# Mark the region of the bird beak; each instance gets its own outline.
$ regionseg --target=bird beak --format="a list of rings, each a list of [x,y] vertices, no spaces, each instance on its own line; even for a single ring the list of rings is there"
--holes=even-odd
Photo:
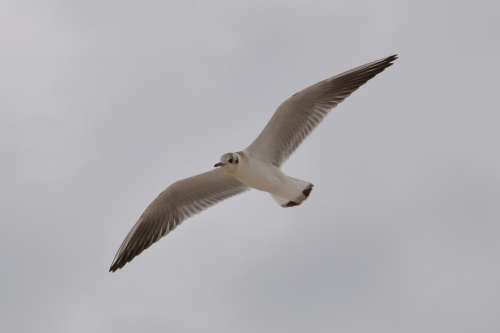
[[[219,162],[215,164],[214,167],[221,167],[225,165],[225,163]]]

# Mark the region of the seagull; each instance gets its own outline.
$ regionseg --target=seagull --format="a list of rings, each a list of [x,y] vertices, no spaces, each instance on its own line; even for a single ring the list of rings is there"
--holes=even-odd
[[[251,188],[270,193],[273,199],[283,208],[300,206],[309,196],[313,188],[313,183],[288,176],[281,170],[281,166],[329,112],[363,84],[393,64],[398,55],[393,55],[355,68],[319,82],[296,93],[284,101],[277,109],[271,119],[259,135],[248,147],[241,151],[223,154],[212,170],[175,182],[162,192],[149,205],[129,232],[119,248],[109,269],[111,273],[121,268],[154,243],[174,229],[186,219],[228,198],[244,192]]]

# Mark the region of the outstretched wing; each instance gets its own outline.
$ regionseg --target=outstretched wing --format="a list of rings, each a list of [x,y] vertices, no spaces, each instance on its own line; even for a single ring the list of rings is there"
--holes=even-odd
[[[295,94],[283,102],[260,134],[246,150],[249,154],[263,161],[279,166],[287,159],[329,112],[359,87],[391,65],[397,58],[397,54],[389,57],[358,67],[313,85]]]
[[[122,267],[154,243],[171,231],[185,219],[227,198],[245,191],[247,187],[234,178],[225,174],[222,169],[214,169],[214,170],[175,182],[159,195],[146,209],[126,237],[118,251],[109,270],[114,271]]]

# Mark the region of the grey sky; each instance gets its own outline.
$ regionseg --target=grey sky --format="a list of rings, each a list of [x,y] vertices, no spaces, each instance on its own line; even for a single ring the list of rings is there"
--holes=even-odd
[[[500,175],[498,91],[500,44],[500,9],[494,1],[375,1],[182,1],[4,1],[0,2],[0,147],[2,151],[0,205],[4,221],[0,241],[0,331],[5,332],[197,332],[498,332],[500,328],[500,241]],[[106,272],[117,248],[145,206],[170,182],[209,169],[222,153],[242,149],[257,135],[280,102],[299,89],[323,78],[396,52],[401,55],[396,64],[348,98],[319,127],[284,166],[286,173],[316,184],[310,199],[300,208],[282,209],[266,194],[254,191],[227,201],[191,219],[116,274]]]

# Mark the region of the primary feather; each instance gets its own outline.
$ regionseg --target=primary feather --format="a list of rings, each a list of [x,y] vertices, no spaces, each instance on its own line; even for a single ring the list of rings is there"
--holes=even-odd
[[[288,158],[329,112],[359,87],[391,65],[397,58],[397,54],[386,58],[366,64],[317,83],[293,95],[282,103],[259,135],[246,150],[252,156],[266,162],[279,166]]]
[[[227,175],[219,168],[214,170],[175,182],[159,195],[145,210],[128,234],[117,252],[109,271],[115,271],[123,266],[150,246],[171,231],[185,219],[227,198],[245,191],[249,188],[232,177]]]

